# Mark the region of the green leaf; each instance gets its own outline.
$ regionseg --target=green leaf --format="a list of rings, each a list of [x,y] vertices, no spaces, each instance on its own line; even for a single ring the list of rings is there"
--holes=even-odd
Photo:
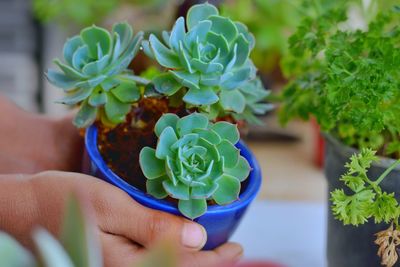
[[[140,90],[137,86],[135,82],[127,81],[121,81],[120,84],[113,89],[111,89],[111,93],[120,101],[124,103],[130,103],[138,101],[140,98]]]
[[[178,207],[179,211],[185,216],[193,220],[194,219],[199,217],[204,214],[207,210],[207,204],[205,199],[192,199],[188,200],[179,200]]]
[[[124,103],[117,99],[112,93],[108,93],[108,100],[106,104],[105,105],[105,112],[109,120],[113,122],[118,123],[123,122],[125,119],[125,115],[128,114],[131,109],[131,104],[127,103]]]
[[[216,48],[220,50],[221,55],[224,56],[228,54],[229,50],[229,46],[228,42],[222,34],[218,34],[211,31],[207,33],[207,41],[211,44],[213,44]]]
[[[191,7],[188,11],[187,16],[187,26],[188,30],[192,29],[195,26],[201,21],[205,20],[211,16],[214,15],[218,15],[219,13],[217,8],[211,4],[205,3],[206,4],[195,5]]]
[[[237,45],[237,53],[236,66],[242,66],[248,59],[250,54],[250,50],[249,43],[245,38],[243,34],[240,34],[236,41]]]
[[[72,59],[72,66],[76,69],[80,71],[88,62],[87,62],[90,57],[89,56],[89,49],[87,45],[84,45],[80,47],[74,52]]]
[[[216,183],[211,183],[204,186],[200,186],[194,187],[192,188],[191,197],[193,199],[207,199],[211,197],[216,191],[218,188],[218,184]]]
[[[105,56],[96,61],[91,62],[85,65],[82,69],[82,71],[85,75],[92,76],[96,75],[100,73],[109,65],[110,55],[105,55]]]
[[[157,158],[156,155],[156,150],[152,148],[148,147],[144,147],[141,151],[139,157],[139,163],[141,168],[144,175],[147,179],[155,179],[160,177],[166,174],[165,169],[164,161]]]
[[[162,177],[150,180],[146,180],[146,189],[147,193],[158,199],[163,199],[167,197],[169,195],[168,194],[165,190],[162,183],[163,183],[164,180],[169,179],[167,176],[162,176]]]
[[[207,129],[209,122],[207,117],[199,113],[193,113],[191,114],[186,116],[180,119],[177,123],[176,127],[179,134],[179,136],[183,136],[187,134],[192,133],[194,129]]]
[[[173,198],[181,200],[188,200],[190,199],[189,188],[188,186],[180,182],[179,181],[176,185],[170,180],[164,180],[163,182],[163,186],[164,188],[172,198]]]
[[[176,54],[165,46],[152,34],[151,34],[149,38],[150,46],[152,50],[154,56],[159,64],[167,68],[180,68],[181,66],[179,59]]]
[[[66,62],[70,65],[72,65],[72,58],[74,53],[79,47],[83,45],[83,42],[80,36],[74,36],[66,41],[63,48],[63,55]]]
[[[85,216],[85,212],[79,202],[75,195],[74,195],[68,199],[65,218],[63,224],[61,237],[60,239],[65,249],[75,266],[90,267],[97,267],[102,265],[102,260],[100,244],[97,238],[97,233],[94,228],[90,225]]]
[[[113,27],[112,31],[118,34],[119,37],[121,42],[120,48],[120,52],[122,52],[129,46],[129,42],[132,41],[133,33],[132,27],[127,23],[116,23],[118,24],[114,24]]]
[[[67,91],[71,90],[72,89],[76,89],[76,84],[78,81],[62,73],[49,69],[47,73],[45,75],[49,82],[58,87]]]
[[[225,110],[231,110],[237,113],[241,113],[244,111],[246,104],[246,100],[242,93],[238,90],[234,90],[230,91],[226,90],[222,90],[220,94],[220,100],[221,104]]]
[[[370,206],[373,202],[375,195],[372,190],[364,190],[356,194],[350,196],[346,195],[342,189],[337,189],[331,193],[332,207],[332,211],[335,217],[341,221],[346,225],[349,224],[357,226],[357,225],[366,223],[370,217],[371,213]]]
[[[201,137],[204,138],[204,139],[213,144],[219,144],[221,141],[221,137],[214,131],[210,129],[194,129],[193,132],[198,134],[200,138]]]
[[[173,95],[183,86],[178,82],[177,82],[173,75],[170,73],[164,73],[155,77],[152,81],[154,85],[156,90],[160,93],[169,96]]]
[[[59,100],[56,101],[59,103],[60,103],[68,105],[74,105],[88,98],[92,93],[94,89],[94,88],[87,89],[85,88],[79,88],[75,90],[68,93],[67,96]]]
[[[180,42],[184,40],[185,36],[185,21],[183,17],[181,17],[177,19],[173,28],[169,39],[169,43],[172,49],[174,49],[176,53],[177,52],[180,50]]]
[[[46,230],[40,228],[34,231],[33,238],[36,246],[41,259],[45,266],[69,267],[74,267],[73,263],[66,252],[57,240],[49,234]]]
[[[215,182],[219,185],[216,191],[212,196],[216,203],[220,205],[225,205],[231,203],[239,198],[240,188],[240,184],[239,180],[232,176],[225,174],[224,174]]]
[[[372,211],[371,212],[374,217],[375,224],[376,223],[380,223],[383,221],[386,223],[390,223],[391,221],[396,219],[399,215],[399,205],[395,197],[394,196],[394,192],[389,194],[385,192],[381,193],[383,194],[378,194],[374,202],[371,206]]]
[[[206,38],[208,32],[210,31],[211,27],[211,21],[205,20],[200,22],[192,28],[190,30],[186,35],[185,40],[185,44],[188,50],[194,49],[193,48],[194,44],[198,42],[203,42]]]
[[[0,231],[0,266],[19,267],[36,267],[37,265],[34,258],[32,254],[21,245],[12,237],[6,233]]]
[[[212,23],[211,31],[217,33],[222,33],[228,43],[232,43],[237,37],[238,35],[238,31],[234,23],[228,18],[220,16],[213,15],[208,18]]]
[[[176,114],[168,113],[167,114],[163,114],[157,122],[154,129],[155,129],[154,131],[158,138],[161,134],[163,132],[165,128],[170,127],[171,127],[175,130],[176,129],[176,125],[179,119],[179,118]]]
[[[200,89],[199,85],[199,81],[200,77],[198,74],[192,74],[185,71],[174,71],[170,70],[169,72],[173,75],[177,82],[181,83],[183,85],[182,86],[190,88],[195,90],[199,90]]]
[[[236,148],[232,143],[227,140],[222,140],[216,147],[219,152],[220,156],[224,158],[225,166],[228,168],[232,168],[236,166],[238,162],[239,158],[239,149]]]
[[[107,101],[107,95],[100,86],[94,89],[88,100],[88,103],[92,106],[94,107],[98,107],[104,105]]]
[[[78,112],[74,118],[73,123],[76,127],[81,128],[85,128],[93,124],[96,119],[97,115],[97,109],[94,107],[90,105],[85,101],[86,102],[83,102]]]
[[[226,140],[227,140],[233,144],[235,144],[239,141],[240,137],[240,135],[237,126],[228,122],[223,121],[215,123],[211,127],[211,129],[215,131],[219,136]]]
[[[54,62],[65,74],[65,75],[71,79],[75,79],[79,80],[80,79],[84,79],[86,76],[83,74],[79,72],[73,68],[69,66],[64,64],[57,59],[55,59]]]
[[[195,105],[211,105],[217,102],[218,102],[219,99],[217,95],[213,90],[212,88],[207,87],[203,87],[200,89],[191,89],[187,92],[183,98],[183,101],[190,104]]]
[[[156,150],[156,157],[160,159],[164,159],[168,156],[172,156],[173,155],[173,151],[171,150],[171,146],[178,140],[175,131],[172,127],[169,126],[163,130],[159,138]]]
[[[91,58],[97,58],[98,53],[97,52],[98,48],[97,44],[99,43],[103,55],[108,55],[111,51],[112,43],[112,39],[109,32],[106,30],[102,28],[96,26],[92,26],[84,29],[81,31],[80,35],[84,43],[88,44],[89,52]]]
[[[249,175],[251,168],[248,162],[244,157],[240,156],[239,155],[239,159],[237,163],[234,167],[230,168],[226,167],[224,169],[224,173],[228,174],[235,177],[241,182],[243,182]]]

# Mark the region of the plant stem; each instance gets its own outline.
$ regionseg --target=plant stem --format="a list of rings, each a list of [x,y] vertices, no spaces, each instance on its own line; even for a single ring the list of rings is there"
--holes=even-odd
[[[383,181],[390,172],[400,164],[400,159],[398,160],[397,160],[390,165],[390,167],[383,172],[376,181],[373,182],[373,184],[378,185]]]

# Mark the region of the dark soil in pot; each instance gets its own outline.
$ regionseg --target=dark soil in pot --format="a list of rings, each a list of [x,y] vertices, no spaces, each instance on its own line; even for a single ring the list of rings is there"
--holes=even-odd
[[[328,200],[328,226],[327,253],[328,265],[331,267],[369,267],[381,266],[379,257],[377,256],[378,246],[374,244],[376,233],[389,227],[386,223],[376,224],[372,221],[357,227],[349,225],[343,226],[342,222],[334,218],[331,211],[332,201]],[[351,155],[357,152],[357,150],[344,145],[330,135],[326,135],[325,166],[324,168],[328,183],[328,193],[337,188],[344,188],[346,193],[348,193],[339,178],[345,173],[345,169],[344,165],[348,162]],[[383,190],[389,193],[394,191],[398,201],[400,201],[400,168],[397,168],[389,174],[385,180],[380,184]],[[372,166],[369,171],[369,176],[373,179],[378,178],[393,161],[393,160],[382,158],[381,162]],[[399,262],[394,266],[400,266]]]

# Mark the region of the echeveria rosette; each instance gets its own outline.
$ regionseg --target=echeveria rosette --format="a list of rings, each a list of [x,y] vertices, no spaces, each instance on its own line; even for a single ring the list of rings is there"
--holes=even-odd
[[[256,69],[249,57],[250,52],[254,46],[254,38],[248,31],[246,26],[239,22],[234,22],[228,18],[220,16],[215,6],[207,3],[193,6],[188,12],[185,27],[185,21],[183,17],[178,18],[171,32],[163,32],[163,43],[153,35],[150,35],[149,40],[142,43],[144,51],[150,56],[156,59],[159,64],[166,68],[166,72],[153,79],[153,84],[159,93],[169,96],[173,95],[180,90],[186,90],[182,100],[192,106],[208,106],[218,102],[225,103],[224,99],[234,99],[239,102],[239,107],[245,102],[245,98],[238,88],[256,76]],[[235,112],[240,113],[244,110],[235,108]]]
[[[244,107],[243,112],[237,113],[233,111],[235,107],[232,107],[232,111],[227,114],[231,114],[236,121],[246,120],[248,123],[261,125],[264,123],[258,119],[256,115],[263,115],[274,108],[272,104],[266,102],[267,97],[270,95],[271,91],[264,88],[261,80],[257,76],[257,78],[248,82],[240,87],[239,90],[245,97],[245,103]],[[231,103],[235,103],[233,100],[227,103],[228,106]]]
[[[95,26],[88,27],[82,30],[80,34],[67,40],[64,46],[63,52],[64,62],[56,59],[55,63],[62,71],[49,70],[46,75],[49,81],[56,86],[61,88],[66,92],[67,96],[59,101],[64,104],[71,105],[80,104],[80,109],[74,120],[74,124],[78,127],[87,127],[99,118],[107,125],[113,125],[124,121],[126,114],[131,110],[131,104],[139,99],[141,94],[133,75],[127,68],[139,49],[143,35],[142,31],[135,35],[131,27],[126,23],[119,23],[114,25],[111,33],[105,29]]]
[[[240,151],[235,146],[239,139],[239,133],[236,125],[226,122],[210,123],[205,115],[198,113],[194,113],[180,119],[176,114],[164,114],[155,125],[155,133],[159,139],[156,148],[144,147],[140,153],[140,166],[147,180],[146,185],[148,193],[157,198],[161,199],[169,196],[179,200],[178,207],[181,213],[187,217],[193,219],[199,217],[207,211],[207,200],[213,200],[220,205],[226,205],[238,199],[242,182],[249,176],[250,167],[246,159],[240,155]]]

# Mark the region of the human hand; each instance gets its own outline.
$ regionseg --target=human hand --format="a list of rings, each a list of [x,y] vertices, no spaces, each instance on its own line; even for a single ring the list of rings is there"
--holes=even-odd
[[[58,233],[61,222],[64,205],[71,192],[83,192],[93,207],[97,225],[97,232],[102,243],[105,267],[121,267],[130,266],[141,258],[150,247],[159,240],[165,238],[172,239],[180,244],[183,252],[181,258],[181,267],[193,267],[220,266],[220,262],[233,262],[238,260],[243,252],[238,244],[229,243],[222,246],[213,251],[199,251],[206,242],[206,231],[199,225],[183,218],[147,208],[142,206],[121,190],[100,180],[89,176],[76,173],[50,171],[37,174],[6,178],[0,175],[0,228],[12,234],[24,243],[29,245],[27,238],[34,225],[41,225],[54,234]]]
[[[0,97],[0,173],[34,173],[46,170],[80,171],[83,145],[83,139],[79,135],[78,130],[73,126],[71,117],[67,116],[60,119],[56,119],[41,115],[29,113],[19,108],[4,97]]]

